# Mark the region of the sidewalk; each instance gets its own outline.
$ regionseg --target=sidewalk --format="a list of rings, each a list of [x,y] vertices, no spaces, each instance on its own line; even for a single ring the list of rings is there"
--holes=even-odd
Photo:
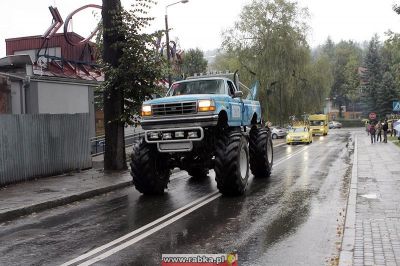
[[[348,205],[346,215],[346,220],[339,265],[352,265],[356,266],[367,265],[400,265],[400,148],[389,141],[386,143],[377,143],[371,144],[370,139],[365,133],[357,132],[356,135],[353,170]]]
[[[102,194],[113,190],[131,185],[132,181],[129,170],[122,173],[106,174],[99,170],[92,169],[82,172],[39,179],[22,183],[14,184],[0,189],[0,222],[10,220],[20,216],[29,214],[69,203]]]

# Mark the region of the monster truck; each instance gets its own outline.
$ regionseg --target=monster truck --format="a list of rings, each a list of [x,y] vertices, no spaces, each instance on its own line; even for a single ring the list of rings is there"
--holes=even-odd
[[[255,100],[257,89],[257,83],[249,89],[239,82],[237,72],[233,74],[197,76],[173,83],[165,97],[145,101],[142,106],[142,118],[141,125],[145,131],[143,139],[134,145],[130,163],[133,182],[137,190],[144,194],[162,194],[169,181],[171,169],[177,167],[188,172],[192,178],[206,178],[210,169],[214,169],[218,189],[222,194],[231,196],[244,194],[247,185],[249,176],[249,168],[256,178],[270,177],[273,161],[273,150],[270,130],[262,126],[261,111],[260,103]],[[238,88],[247,88],[249,92],[247,98],[243,100],[243,92]]]

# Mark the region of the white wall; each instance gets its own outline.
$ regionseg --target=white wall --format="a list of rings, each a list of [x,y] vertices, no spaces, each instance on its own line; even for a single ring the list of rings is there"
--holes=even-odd
[[[89,113],[88,86],[86,85],[65,84],[45,82],[38,82],[38,101],[39,113],[62,114],[85,113]]]
[[[20,83],[19,81],[12,81],[11,84],[11,102],[12,114],[21,114],[22,112],[21,104],[21,100]]]

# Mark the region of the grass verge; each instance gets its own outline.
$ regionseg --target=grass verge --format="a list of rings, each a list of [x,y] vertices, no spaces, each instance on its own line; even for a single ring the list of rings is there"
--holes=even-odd
[[[398,140],[398,137],[390,136],[388,136],[388,140],[392,142],[399,147],[400,147],[400,140]]]

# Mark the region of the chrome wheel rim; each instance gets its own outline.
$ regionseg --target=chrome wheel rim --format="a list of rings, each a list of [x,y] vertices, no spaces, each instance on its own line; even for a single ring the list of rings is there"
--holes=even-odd
[[[244,147],[242,147],[240,153],[240,173],[241,177],[243,180],[246,179],[247,174],[248,162],[247,163],[248,159],[247,156],[248,156],[246,152]]]
[[[271,145],[270,141],[267,140],[267,157],[268,157],[267,159],[269,164],[271,165],[272,163],[272,155],[273,157],[272,145]]]

